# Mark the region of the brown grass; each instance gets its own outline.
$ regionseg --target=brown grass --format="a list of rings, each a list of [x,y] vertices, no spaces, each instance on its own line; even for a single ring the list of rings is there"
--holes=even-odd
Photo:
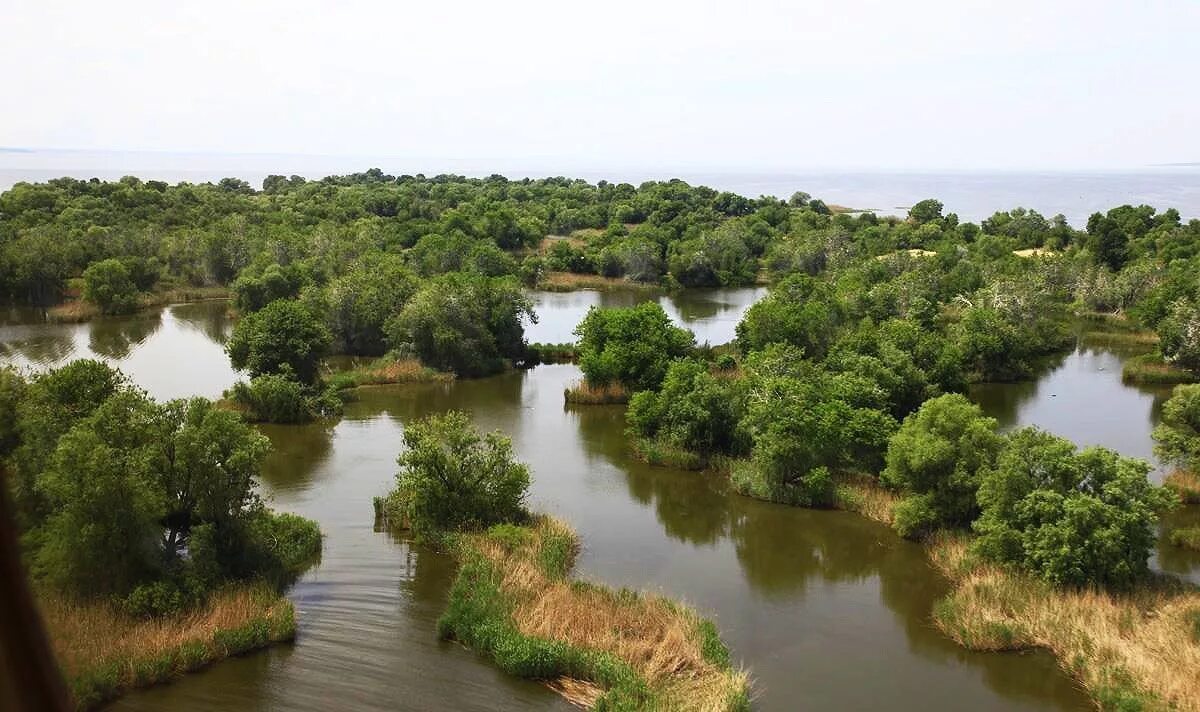
[[[838,475],[836,504],[838,508],[858,513],[872,520],[891,526],[894,520],[893,509],[900,499],[897,494],[882,487],[873,476],[844,473]]]
[[[402,359],[381,363],[375,363],[350,371],[357,386],[410,383],[440,381],[450,381],[454,379],[453,374],[439,372],[425,366],[418,359]]]
[[[1176,492],[1184,504],[1200,504],[1200,475],[1182,470],[1175,470],[1166,477],[1163,484],[1168,488]]]
[[[629,391],[622,385],[614,383],[603,386],[596,386],[589,384],[585,381],[581,381],[564,390],[564,398],[567,403],[583,405],[617,404],[628,403],[630,396]]]
[[[71,300],[47,309],[48,321],[60,323],[81,323],[92,320],[100,315],[100,309],[89,302],[81,300]]]
[[[59,663],[81,706],[90,706],[132,687],[157,683],[226,656],[242,652],[220,637],[222,633],[237,632],[263,622],[268,639],[263,644],[293,639],[295,630],[293,605],[266,586],[252,585],[228,588],[213,594],[207,605],[192,613],[161,619],[143,619],[131,617],[107,602],[80,602],[42,591],[38,597],[41,613]],[[100,699],[84,699],[83,689],[87,689]]]
[[[593,274],[580,274],[568,272],[547,272],[538,283],[537,287],[541,290],[563,292],[584,289],[593,289],[597,290],[638,288],[651,289],[657,288],[659,285],[631,281],[623,278],[609,277]]]
[[[539,563],[544,542],[553,537],[575,539],[575,534],[562,522],[543,516],[532,526],[536,536],[526,545],[510,548],[487,536],[472,537],[472,545],[490,559],[502,574],[500,589],[515,602],[512,616],[519,631],[525,635],[566,642],[572,646],[609,653],[626,663],[668,702],[667,710],[725,710],[729,699],[744,694],[748,682],[745,673],[724,668],[705,659],[699,632],[700,618],[690,609],[657,595],[617,592],[563,578],[550,578]],[[580,702],[595,701],[594,686],[576,681],[555,681],[555,688],[571,692]]]
[[[1200,591],[1166,578],[1157,579],[1124,596],[1097,590],[1055,589],[1037,579],[973,559],[967,536],[942,536],[931,542],[930,551],[935,565],[957,584],[956,590],[936,606],[935,621],[945,633],[966,647],[979,650],[1016,650],[1040,647],[1052,650],[1065,670],[1079,679],[1103,708],[1200,710],[1200,646],[1192,641],[1192,618],[1200,607]]]

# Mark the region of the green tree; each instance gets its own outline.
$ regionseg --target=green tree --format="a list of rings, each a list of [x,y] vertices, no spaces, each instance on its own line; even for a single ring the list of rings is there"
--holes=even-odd
[[[119,259],[107,259],[91,264],[83,273],[83,298],[99,307],[104,314],[119,314],[128,313],[136,309],[138,304],[138,291],[126,266]]]
[[[593,306],[573,332],[578,338],[579,366],[589,384],[600,386],[618,383],[633,391],[658,389],[672,361],[691,352],[695,344],[692,333],[673,324],[658,302],[646,302],[634,307],[602,309]]]
[[[443,415],[435,415],[407,424],[404,433],[405,450],[398,458],[397,488],[389,498],[410,527],[422,537],[444,531],[482,528],[500,523],[523,521],[527,516],[524,504],[530,480],[528,468],[513,459],[511,441],[497,431],[481,436],[464,412],[452,411]]]
[[[1010,436],[994,467],[983,474],[977,497],[983,513],[974,526],[979,534],[975,547],[981,555],[999,562],[1015,565],[1058,585],[1101,585],[1125,589],[1148,572],[1147,560],[1157,539],[1158,515],[1176,502],[1174,494],[1149,482],[1150,463],[1127,458],[1102,448],[1089,448],[1077,453],[1072,443],[1035,429],[1020,430]]]
[[[382,355],[386,350],[384,326],[388,319],[400,311],[418,288],[418,280],[407,268],[400,256],[377,254],[360,259],[344,274],[330,281],[323,291],[324,312],[328,314],[328,321],[337,352],[362,355]]]
[[[910,209],[908,215],[909,219],[918,225],[920,225],[942,219],[943,203],[935,199],[925,199],[914,204]]]
[[[525,349],[523,320],[536,320],[531,304],[515,280],[508,278],[490,278],[468,273],[451,273],[428,281],[384,327],[389,344],[400,352],[420,359],[425,365],[469,377],[486,375],[503,369],[506,361],[523,357]]]
[[[283,374],[291,376],[308,385],[316,382],[320,361],[327,353],[333,337],[323,322],[310,308],[295,300],[276,300],[258,311],[244,315],[236,324],[225,348],[234,367],[248,372],[252,377],[267,374]]]
[[[1153,431],[1156,455],[1165,462],[1190,472],[1200,474],[1200,384],[1178,385],[1163,406],[1160,424]]]
[[[736,454],[746,447],[738,425],[745,412],[745,395],[741,380],[722,375],[713,375],[709,364],[695,359],[685,358],[673,362],[668,369],[660,391],[640,391],[630,401],[626,416],[632,431],[643,437],[659,438],[674,446],[696,453],[707,454],[723,453]]]
[[[1165,360],[1185,370],[1200,373],[1200,308],[1197,303],[1181,299],[1175,302],[1166,316],[1158,324],[1157,331],[1160,338],[1160,349]]]
[[[744,354],[774,343],[788,344],[802,348],[806,356],[817,359],[823,358],[842,319],[842,311],[829,284],[807,275],[793,275],[776,284],[769,295],[749,308],[736,328],[737,344]]]
[[[897,507],[895,526],[904,537],[921,537],[940,527],[966,528],[979,514],[976,496],[982,471],[993,463],[1002,443],[995,419],[984,416],[980,408],[959,394],[948,394],[927,401],[914,413],[906,418],[887,446],[886,466],[879,477],[884,485],[902,493],[905,497]]]

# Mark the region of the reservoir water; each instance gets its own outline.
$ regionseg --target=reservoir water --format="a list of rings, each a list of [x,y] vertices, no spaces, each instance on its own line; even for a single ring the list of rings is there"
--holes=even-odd
[[[470,411],[480,428],[504,430],[533,472],[531,507],[560,516],[579,531],[583,544],[577,575],[611,585],[653,590],[685,600],[715,621],[737,660],[753,674],[757,710],[862,709],[1084,710],[1093,705],[1046,653],[988,654],[965,651],[941,635],[930,622],[931,606],[947,589],[918,546],[901,540],[886,528],[849,513],[796,509],[735,496],[719,478],[647,466],[629,456],[621,407],[566,407],[561,391],[580,375],[572,365],[552,365],[475,381],[364,389],[337,422],[300,426],[263,426],[274,445],[262,486],[275,507],[317,519],[326,535],[323,559],[289,592],[300,613],[297,643],[221,663],[168,685],[131,694],[114,704],[118,710],[569,709],[559,697],[535,683],[508,678],[467,649],[437,639],[434,626],[455,571],[445,556],[372,529],[371,498],[390,488],[405,422],[452,408]],[[229,328],[223,302],[173,306],[151,315],[66,326],[37,323],[36,312],[10,313],[0,332],[4,361],[40,368],[90,354],[110,359],[154,396],[217,395],[236,378],[220,348]],[[1149,436],[1164,394],[1122,386],[1119,365],[1126,351],[1082,338],[1079,347],[1033,383],[978,387],[971,395],[1008,428],[1032,423],[1085,444],[1101,443],[1130,455],[1151,455]],[[540,322],[529,333],[533,341],[565,341],[587,306],[660,298],[672,316],[714,344],[729,340],[742,311],[762,294],[753,289],[674,294],[535,294]],[[1161,549],[1158,565],[1194,577],[1200,561]]]

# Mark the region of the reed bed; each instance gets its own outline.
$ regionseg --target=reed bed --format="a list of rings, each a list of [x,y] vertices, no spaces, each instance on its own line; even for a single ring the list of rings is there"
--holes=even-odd
[[[1080,680],[1102,709],[1130,710],[1200,710],[1200,647],[1193,638],[1196,617],[1200,615],[1200,591],[1169,577],[1157,578],[1124,595],[1095,589],[1059,589],[1024,574],[978,561],[971,555],[968,536],[940,535],[929,544],[934,564],[956,583],[956,589],[935,607],[934,621],[949,637],[974,650],[1007,651],[1044,647],[1054,653],[1065,670]]]
[[[39,607],[53,647],[69,687],[80,709],[92,709],[132,688],[157,684],[221,659],[295,638],[294,608],[289,601],[264,584],[233,586],[214,593],[203,608],[169,618],[145,619],[132,617],[108,602],[77,601],[44,591],[39,596]]]
[[[1175,470],[1166,477],[1163,484],[1177,493],[1184,504],[1200,504],[1200,475],[1182,470]]]
[[[1152,385],[1168,385],[1184,383],[1193,383],[1197,381],[1197,376],[1188,371],[1176,367],[1163,361],[1159,355],[1154,353],[1149,353],[1127,359],[1123,367],[1122,374],[1122,382]]]
[[[748,709],[748,677],[730,667],[729,654],[713,626],[690,609],[660,596],[613,590],[568,578],[578,546],[576,535],[561,522],[539,516],[529,528],[503,525],[483,534],[464,535],[458,542],[463,567],[451,593],[449,608],[438,625],[443,636],[455,638],[490,655],[508,673],[541,680],[579,706],[612,709],[645,709],[714,711]]]
[[[628,402],[631,394],[625,387],[617,383],[612,383],[600,386],[590,384],[585,381],[581,381],[564,390],[565,401],[572,404],[587,405],[623,404]]]

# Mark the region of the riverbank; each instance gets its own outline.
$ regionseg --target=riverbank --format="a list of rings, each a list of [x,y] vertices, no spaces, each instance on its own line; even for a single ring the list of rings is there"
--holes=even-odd
[[[632,289],[650,291],[659,290],[663,287],[657,283],[636,282],[624,278],[610,277],[595,274],[564,272],[548,272],[536,283],[536,289],[551,292],[568,292],[580,290],[627,290]]]
[[[492,657],[500,668],[511,675],[541,680],[577,705],[610,709],[739,710],[749,709],[748,676],[731,668],[728,651],[713,626],[690,609],[659,596],[611,589],[568,578],[580,543],[573,531],[557,520],[541,516],[529,527],[502,525],[481,534],[462,535],[456,545],[462,567],[451,590],[448,608],[438,623],[439,632]]]
[[[213,594],[207,604],[198,611],[161,619],[135,619],[106,602],[75,602],[44,591],[39,597],[39,607],[63,674],[79,710],[94,709],[130,689],[158,684],[223,659],[293,639],[297,630],[293,603],[264,584],[232,586]]]
[[[214,299],[228,299],[230,295],[229,288],[221,286],[208,287],[179,287],[139,295],[138,311],[147,310],[161,307],[169,304],[193,302]],[[95,305],[80,298],[74,298],[46,309],[47,320],[53,323],[84,323],[103,316],[99,308]]]
[[[1158,353],[1148,353],[1129,358],[1124,364],[1122,372],[1122,378],[1125,383],[1149,385],[1166,385],[1187,384],[1197,382],[1197,377],[1190,372],[1176,367],[1164,361]]]
[[[992,652],[1046,649],[1053,653],[1064,671],[1081,682],[1100,708],[1126,710],[1200,710],[1200,647],[1193,637],[1194,620],[1200,617],[1200,590],[1165,574],[1157,576],[1123,595],[1101,590],[1056,588],[1027,575],[978,560],[970,554],[970,534],[941,534],[928,541],[925,548],[933,565],[954,584],[954,591],[934,605],[933,622],[949,637],[968,649]],[[837,505],[890,526],[893,508],[899,498],[868,477],[843,477],[838,484]]]

